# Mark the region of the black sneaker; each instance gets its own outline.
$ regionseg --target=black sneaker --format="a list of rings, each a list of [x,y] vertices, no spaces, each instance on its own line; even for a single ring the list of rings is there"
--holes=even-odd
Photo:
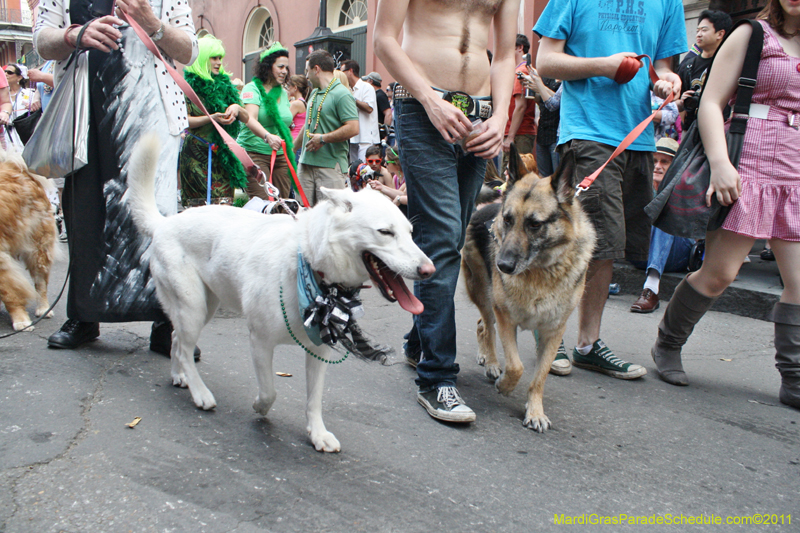
[[[418,392],[417,397],[418,402],[426,409],[430,416],[442,421],[465,423],[473,422],[476,418],[474,411],[465,405],[455,386],[444,386],[427,392]]]
[[[48,338],[48,347],[59,349],[75,349],[84,344],[99,338],[99,323],[95,322],[83,322],[73,319],[69,319],[62,325],[61,329]]]
[[[152,325],[151,330],[150,343],[149,347],[151,351],[158,353],[166,357],[171,357],[171,346],[172,342],[171,338],[173,330],[171,322],[167,321],[155,321]],[[199,362],[201,358],[201,350],[195,345],[194,352],[194,358],[195,362]]]
[[[356,356],[366,360],[379,362],[385,364],[389,356],[394,353],[393,347],[378,343],[365,334],[361,328],[357,323],[353,322],[349,328],[353,341],[354,345],[352,350]]]
[[[404,353],[407,364],[413,368],[417,369],[417,366],[421,359],[421,351],[410,352],[407,346],[408,345],[404,345]]]

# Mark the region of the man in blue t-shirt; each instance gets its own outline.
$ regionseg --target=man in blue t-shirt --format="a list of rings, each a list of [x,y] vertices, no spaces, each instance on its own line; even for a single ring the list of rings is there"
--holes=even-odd
[[[660,81],[655,84],[654,91],[660,97],[680,94],[681,80],[671,69],[671,58],[688,48],[681,0],[550,0],[533,31],[541,37],[536,66],[541,76],[563,80],[559,142],[562,161],[574,157],[574,185],[599,168],[632,129],[651,113],[649,90],[650,79],[646,68],[641,69],[629,83],[618,84],[614,78],[624,58],[645,54],[653,58]],[[585,291],[579,307],[579,334],[573,357],[575,366],[605,373],[621,379],[634,379],[646,374],[646,368],[619,360],[600,339],[600,325],[612,275],[614,259],[646,260],[649,248],[650,222],[643,209],[652,198],[654,136],[652,124],[603,171],[591,187],[579,196],[583,207],[594,223],[597,231],[597,245],[587,273]],[[568,373],[571,365],[565,352],[553,364],[563,367],[561,374]],[[610,55],[595,58],[598,50]]]

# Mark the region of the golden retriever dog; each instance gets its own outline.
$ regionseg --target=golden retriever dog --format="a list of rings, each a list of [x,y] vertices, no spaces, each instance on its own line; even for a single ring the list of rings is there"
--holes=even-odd
[[[509,165],[509,179],[502,203],[485,206],[472,216],[462,254],[462,271],[469,298],[480,309],[481,317],[478,323],[478,363],[485,366],[485,375],[494,380],[499,393],[510,395],[522,376],[524,368],[519,356],[517,341],[517,328],[538,332],[536,365],[528,396],[523,425],[538,432],[544,432],[552,424],[544,412],[542,402],[544,383],[563,337],[568,318],[580,300],[584,287],[586,273],[595,243],[595,230],[574,196],[570,180],[575,162],[569,155],[552,177],[542,178],[534,172],[526,172],[526,166],[512,144]],[[501,371],[495,349],[495,322],[505,354],[505,366]]]
[[[47,289],[51,266],[57,254],[57,229],[47,191],[54,186],[43,177],[30,173],[21,156],[0,150],[0,297],[10,316],[14,331],[32,329],[30,317],[26,309],[28,303],[35,297],[36,301],[35,316],[40,316],[48,310]],[[33,281],[33,285],[25,272],[26,268]],[[46,318],[54,316],[51,311]]]

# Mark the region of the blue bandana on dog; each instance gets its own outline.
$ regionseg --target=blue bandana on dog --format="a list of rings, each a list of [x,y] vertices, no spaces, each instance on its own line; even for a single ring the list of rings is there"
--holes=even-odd
[[[309,338],[315,345],[319,346],[324,343],[334,347],[340,339],[345,339],[351,324],[358,318],[364,315],[364,309],[357,295],[359,288],[349,289],[336,285],[328,285],[322,281],[318,283],[315,275],[308,262],[304,260],[302,253],[298,250],[297,282],[299,311],[304,323],[305,330]]]

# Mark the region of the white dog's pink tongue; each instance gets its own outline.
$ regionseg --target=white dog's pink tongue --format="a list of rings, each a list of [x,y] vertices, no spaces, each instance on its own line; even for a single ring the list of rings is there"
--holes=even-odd
[[[399,305],[405,310],[413,314],[417,315],[423,312],[424,306],[421,301],[416,298],[413,293],[409,290],[402,277],[398,275],[393,276],[386,276],[386,281]]]

